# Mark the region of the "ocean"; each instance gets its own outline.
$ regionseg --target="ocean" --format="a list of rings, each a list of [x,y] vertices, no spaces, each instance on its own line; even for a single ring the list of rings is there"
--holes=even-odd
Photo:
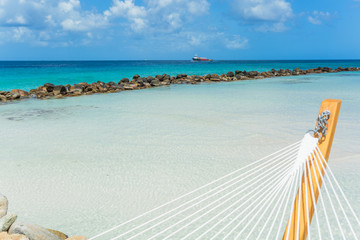
[[[29,90],[49,82],[56,85],[61,84],[70,84],[79,83],[84,81],[89,83],[99,81],[108,82],[113,81],[117,82],[123,78],[127,78],[131,79],[136,73],[143,77],[160,75],[165,73],[174,76],[177,74],[185,73],[189,75],[203,75],[211,73],[221,74],[236,70],[257,71],[268,71],[272,69],[292,69],[296,68],[305,69],[321,67],[327,67],[336,68],[340,66],[345,67],[360,67],[360,60],[315,60],[309,61],[301,60],[293,61],[224,61],[202,62],[180,61],[23,61],[0,61],[0,90],[7,91],[13,89],[18,89]]]
[[[330,98],[339,99],[343,101],[329,163],[356,213],[360,215],[360,190],[358,186],[360,178],[360,110],[360,72],[340,72],[244,81],[214,83],[194,85],[174,85],[148,89],[61,99],[42,100],[32,99],[0,105],[0,173],[1,193],[7,196],[10,202],[9,211],[18,214],[18,219],[62,231],[70,235],[94,235],[207,183],[301,139],[308,129],[312,129],[322,100]],[[225,61],[209,63],[194,63],[182,61],[140,61],[136,62],[0,62],[0,90],[34,88],[46,82],[57,84],[100,81],[114,81],[137,74],[144,76],[166,73],[173,75],[180,73],[194,74],[221,73],[237,70],[263,70],[293,68],[307,69],[322,66],[335,67],[360,67],[360,61]]]

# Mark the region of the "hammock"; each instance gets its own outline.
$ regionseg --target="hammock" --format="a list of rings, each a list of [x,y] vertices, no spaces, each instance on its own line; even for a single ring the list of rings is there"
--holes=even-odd
[[[278,151],[209,183],[188,193],[132,219],[111,228],[89,239],[128,239],[182,239],[278,239],[337,239],[358,239],[360,224],[359,220],[340,186],[327,162],[329,156],[341,103],[341,100],[324,100],[321,105],[320,112],[315,129],[305,134],[303,139]],[[314,214],[315,224],[311,225]],[[320,191],[322,184],[325,191]],[[320,203],[316,205],[319,198]]]

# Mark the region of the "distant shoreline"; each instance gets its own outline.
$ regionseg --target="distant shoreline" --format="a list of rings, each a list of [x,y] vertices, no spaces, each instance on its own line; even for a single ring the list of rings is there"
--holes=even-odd
[[[201,76],[197,75],[177,74],[176,77],[165,74],[161,75],[142,77],[135,75],[132,79],[124,78],[117,83],[112,81],[107,83],[99,81],[90,84],[85,82],[82,82],[77,84],[55,85],[50,82],[29,91],[25,91],[20,89],[14,89],[10,91],[0,91],[0,103],[9,102],[31,98],[42,99],[46,99],[61,98],[95,94],[98,93],[114,93],[122,91],[144,89],[168,85],[175,84],[194,84],[214,82],[225,82],[260,79],[287,76],[295,76],[311,74],[360,71],[360,67],[348,67],[344,68],[340,67],[334,69],[327,67],[320,67],[304,70],[298,68],[291,70],[287,69],[273,70],[261,72],[255,71],[241,71],[237,70],[234,72],[231,71],[226,74],[209,74]],[[293,60],[297,62],[302,60]]]

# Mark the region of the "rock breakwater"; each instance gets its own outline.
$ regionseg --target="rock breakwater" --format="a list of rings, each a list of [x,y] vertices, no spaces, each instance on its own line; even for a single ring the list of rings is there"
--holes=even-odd
[[[340,67],[334,69],[327,67],[320,67],[312,69],[302,70],[298,68],[292,70],[284,69],[261,72],[255,71],[241,71],[237,70],[234,72],[231,71],[226,74],[209,74],[202,76],[195,75],[179,74],[176,76],[171,76],[166,74],[146,77],[142,77],[138,75],[134,75],[132,79],[124,78],[117,82],[109,82],[107,83],[99,81],[92,83],[83,82],[72,85],[55,85],[51,83],[47,83],[35,89],[31,89],[29,92],[19,89],[14,89],[10,91],[0,91],[0,102],[6,102],[30,98],[45,99],[70,97],[100,93],[114,93],[122,91],[142,89],[156,87],[173,84],[197,84],[207,82],[223,82],[247,80],[268,78],[286,76],[294,76],[311,74],[340,72],[349,71],[360,71],[360,67],[348,67],[344,68]]]

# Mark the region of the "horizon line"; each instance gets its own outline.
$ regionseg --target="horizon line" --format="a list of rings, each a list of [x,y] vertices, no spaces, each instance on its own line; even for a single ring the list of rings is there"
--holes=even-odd
[[[102,62],[111,61],[193,61],[190,59],[138,59],[134,60],[116,59],[101,59],[97,60],[93,59],[84,60],[80,59],[76,60],[66,60],[62,59],[52,60],[47,60],[43,59],[45,60],[0,60],[0,62],[22,62],[26,61],[31,62],[36,62],[55,61],[59,61],[76,62],[80,62],[80,61],[84,62],[88,61],[89,62],[97,62],[104,61]],[[352,58],[346,59],[347,58],[341,59],[330,58],[328,59],[213,59],[213,62],[220,61],[360,61],[360,57],[359,59]]]

